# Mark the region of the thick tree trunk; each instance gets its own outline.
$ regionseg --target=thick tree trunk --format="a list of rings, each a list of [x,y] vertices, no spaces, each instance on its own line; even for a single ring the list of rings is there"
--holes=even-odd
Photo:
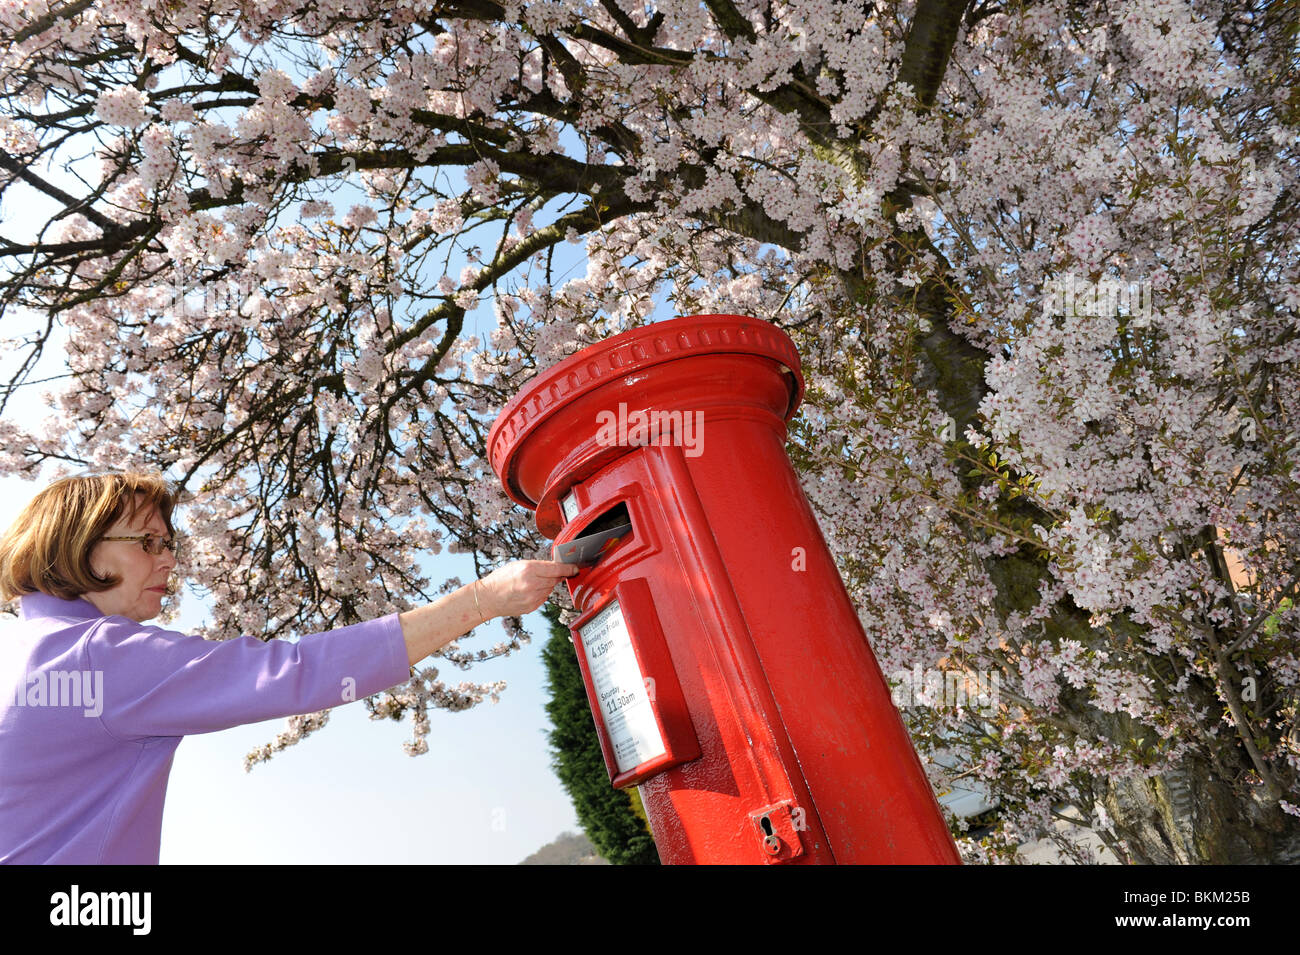
[[[1127,843],[1131,853],[1128,861],[1140,864],[1300,864],[1300,820],[1276,808],[1268,809],[1265,800],[1243,796],[1215,776],[1205,762],[1189,757],[1175,768],[1152,778],[1108,781],[1100,799],[1114,821],[1116,833]]]

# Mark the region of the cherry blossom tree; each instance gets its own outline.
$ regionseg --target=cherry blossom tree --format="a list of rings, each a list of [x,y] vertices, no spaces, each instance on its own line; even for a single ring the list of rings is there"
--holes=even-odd
[[[1003,808],[995,831],[960,843],[969,860],[1003,860],[1062,816],[1093,829],[1121,859],[1150,862],[1300,861],[1297,449],[1297,159],[1300,9],[1281,0],[881,0],[654,0],[316,0],[0,0],[1,315],[40,319],[7,345],[16,369],[0,405],[28,383],[54,332],[66,332],[69,376],[48,422],[1,420],[0,472],[31,474],[42,464],[163,467],[190,491],[191,575],[221,609],[210,637],[318,629],[407,607],[434,594],[417,561],[447,538],[481,565],[541,552],[528,515],[509,505],[482,456],[494,413],[541,367],[660,311],[746,313],[776,322],[798,341],[809,388],[790,446],[884,671],[996,674],[997,698],[985,707],[924,698],[905,712],[940,785],[957,776],[985,785]],[[417,753],[428,706],[471,706],[497,687],[442,682],[429,670],[371,708],[415,721]],[[460,667],[527,639],[516,624],[494,651],[448,653]],[[319,725],[319,716],[299,719],[280,745]],[[11,219],[18,195],[40,214]]]

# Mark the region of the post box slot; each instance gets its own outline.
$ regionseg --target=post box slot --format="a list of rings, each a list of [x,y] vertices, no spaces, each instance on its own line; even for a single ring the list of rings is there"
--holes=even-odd
[[[598,515],[582,528],[566,543],[556,545],[555,550],[556,559],[585,566],[592,566],[607,553],[633,536],[632,524],[626,503],[618,503]]]
[[[625,525],[630,527],[631,521],[626,503],[620,502],[597,516],[584,528],[578,536],[588,536],[601,532],[618,528]]]

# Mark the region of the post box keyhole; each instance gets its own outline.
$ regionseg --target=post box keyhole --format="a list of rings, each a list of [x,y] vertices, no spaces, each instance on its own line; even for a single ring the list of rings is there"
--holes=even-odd
[[[766,814],[759,819],[760,827],[764,834],[763,845],[765,851],[772,855],[777,854],[780,850],[780,841],[778,837],[775,833],[769,817]]]

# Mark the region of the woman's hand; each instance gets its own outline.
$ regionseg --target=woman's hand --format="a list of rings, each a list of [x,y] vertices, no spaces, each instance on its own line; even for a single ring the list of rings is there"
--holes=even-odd
[[[478,581],[475,585],[483,617],[489,619],[499,616],[519,616],[537,609],[545,602],[558,582],[579,572],[579,566],[554,561],[522,560],[504,565]]]

